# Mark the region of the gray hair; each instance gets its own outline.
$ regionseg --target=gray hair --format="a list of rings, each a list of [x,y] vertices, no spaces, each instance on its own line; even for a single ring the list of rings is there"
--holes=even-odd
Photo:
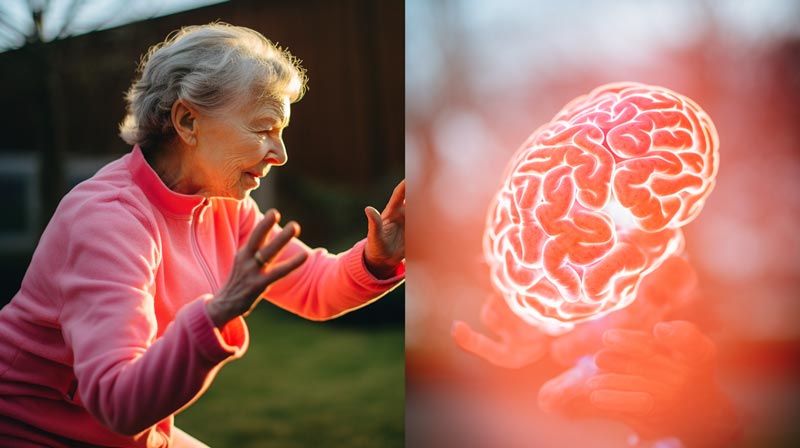
[[[287,94],[292,102],[298,101],[306,91],[307,78],[299,60],[254,30],[222,23],[212,23],[205,25],[184,27],[170,34],[165,41],[151,47],[143,57],[137,71],[140,75],[126,93],[127,114],[120,126],[120,136],[129,144],[138,144],[146,150],[174,137],[175,131],[171,119],[171,109],[177,99],[185,100],[205,113],[219,114],[248,102],[260,101],[269,103],[278,102]]]

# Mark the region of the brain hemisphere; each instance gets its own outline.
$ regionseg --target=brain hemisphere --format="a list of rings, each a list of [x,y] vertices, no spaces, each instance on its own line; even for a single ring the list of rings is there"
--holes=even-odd
[[[640,281],[669,257],[683,250],[681,227],[696,217],[712,188],[718,165],[716,132],[710,118],[691,100],[666,89],[632,83],[605,85],[569,103],[553,120],[533,133],[516,154],[489,211],[483,249],[491,268],[493,282],[514,312],[527,321],[554,333],[569,329],[574,323],[600,316],[633,302]]]

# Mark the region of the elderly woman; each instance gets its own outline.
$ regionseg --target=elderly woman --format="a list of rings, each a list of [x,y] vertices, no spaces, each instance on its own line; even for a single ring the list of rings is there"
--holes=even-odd
[[[262,214],[249,194],[272,167],[288,161],[281,134],[289,123],[290,104],[302,96],[306,80],[297,60],[254,31],[221,23],[185,28],[149,51],[141,66],[141,76],[128,91],[128,114],[121,126],[121,137],[134,146],[132,152],[101,169],[94,177],[76,187],[63,200],[41,238],[18,294],[0,313],[0,446],[181,446],[195,440],[173,426],[173,415],[203,394],[224,362],[242,356],[248,345],[248,329],[243,318],[261,298],[312,320],[330,319],[375,300],[402,282],[404,269],[404,183],[399,184],[383,212],[367,207],[368,237],[336,257],[321,249],[312,250],[298,240],[299,226],[291,222],[280,228],[277,210]]]

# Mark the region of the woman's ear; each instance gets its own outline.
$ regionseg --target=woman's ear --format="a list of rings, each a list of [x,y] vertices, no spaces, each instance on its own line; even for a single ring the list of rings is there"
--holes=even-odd
[[[182,99],[178,99],[174,103],[171,110],[171,120],[178,136],[185,144],[193,146],[197,143],[196,129],[195,125],[197,114],[196,109]]]

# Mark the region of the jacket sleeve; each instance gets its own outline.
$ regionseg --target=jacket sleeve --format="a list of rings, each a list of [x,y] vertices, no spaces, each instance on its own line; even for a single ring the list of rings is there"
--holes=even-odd
[[[297,269],[282,279],[269,286],[264,293],[264,298],[282,308],[311,320],[327,320],[335,318],[373,302],[404,282],[405,266],[401,264],[393,276],[387,279],[377,279],[367,269],[364,260],[364,248],[366,240],[358,241],[351,249],[335,255],[322,248],[312,249],[295,237],[279,255],[279,261],[289,258],[299,252],[305,252],[309,255],[307,261]],[[255,226],[264,217],[252,199],[244,200],[240,244],[244,244]],[[269,239],[281,231],[277,225],[271,232]]]
[[[64,339],[73,352],[73,363],[81,401],[90,413],[115,432],[127,435],[139,434],[190,403],[207,388],[224,361],[243,355],[248,342],[248,334],[243,319],[235,319],[220,331],[216,329],[205,311],[205,302],[210,296],[199,297],[179,310],[174,319],[159,338],[153,296],[154,274],[160,261],[159,239],[152,224],[129,207],[113,203],[80,214],[66,243],[67,269],[59,273],[63,306],[60,317]]]

